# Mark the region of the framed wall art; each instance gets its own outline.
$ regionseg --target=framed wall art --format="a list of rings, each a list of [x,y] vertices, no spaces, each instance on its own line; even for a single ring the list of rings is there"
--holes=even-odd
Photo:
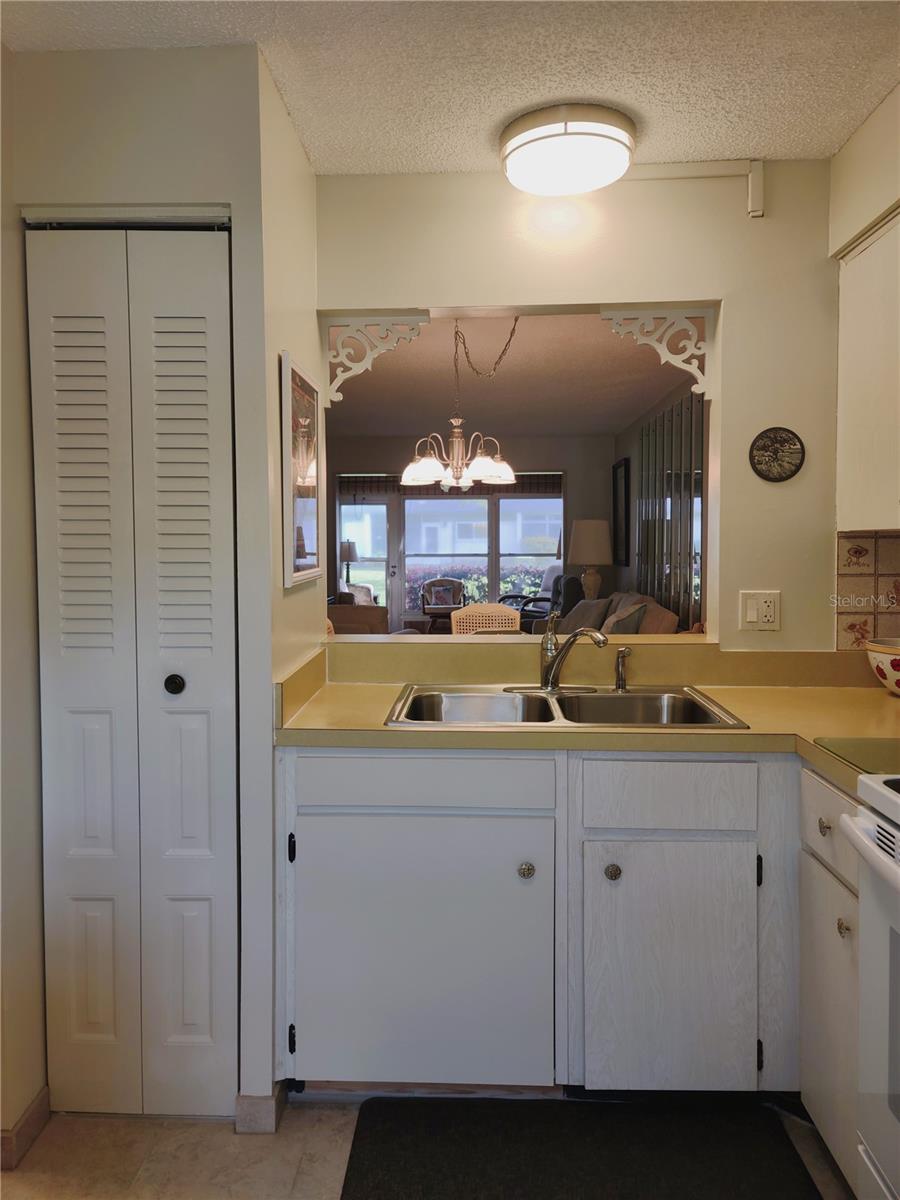
[[[280,353],[282,441],[284,571],[284,587],[288,588],[321,576],[318,541],[319,460],[318,448],[319,418],[319,389],[309,376],[292,362],[289,352]]]
[[[784,482],[794,477],[802,468],[805,458],[805,448],[802,439],[792,430],[782,427],[770,427],[759,433],[753,440],[749,449],[749,459],[751,467],[755,474],[766,481],[775,483]]]

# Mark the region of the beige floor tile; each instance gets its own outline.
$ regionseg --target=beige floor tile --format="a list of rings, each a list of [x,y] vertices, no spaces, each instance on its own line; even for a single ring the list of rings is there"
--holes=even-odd
[[[296,1129],[303,1151],[291,1195],[292,1200],[339,1200],[357,1118],[358,1104],[315,1104],[290,1106],[282,1122],[291,1130]]]
[[[127,1194],[128,1200],[277,1200],[290,1195],[302,1152],[301,1141],[286,1131],[273,1134],[235,1135],[232,1124],[204,1124],[185,1122],[167,1122],[167,1129],[145,1158]]]
[[[120,1200],[128,1191],[146,1155],[163,1133],[163,1123],[152,1119],[120,1117],[109,1118],[60,1114],[55,1114],[15,1171],[3,1174],[2,1200]]]

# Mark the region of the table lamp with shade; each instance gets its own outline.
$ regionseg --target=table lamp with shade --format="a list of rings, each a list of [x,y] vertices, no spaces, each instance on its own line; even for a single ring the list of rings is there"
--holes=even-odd
[[[345,582],[349,587],[350,581],[350,564],[359,561],[356,543],[350,540],[346,540],[340,542],[340,562],[345,564]]]
[[[612,564],[612,556],[609,521],[601,519],[577,519],[573,521],[567,555],[568,561],[575,565],[580,565],[584,568],[581,576],[585,597],[589,600],[597,599],[602,579],[597,567]]]

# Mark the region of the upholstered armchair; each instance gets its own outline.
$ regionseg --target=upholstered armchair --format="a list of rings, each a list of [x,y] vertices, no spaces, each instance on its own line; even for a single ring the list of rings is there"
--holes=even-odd
[[[339,595],[347,598],[338,602],[342,603],[350,603],[358,605],[376,605],[378,598],[374,593],[372,586],[367,584],[349,584],[340,578],[339,583]]]
[[[449,622],[452,613],[466,605],[466,595],[463,580],[451,578],[437,578],[424,581],[421,592],[421,600],[422,614],[430,618],[429,632],[433,631],[437,622],[443,620]]]

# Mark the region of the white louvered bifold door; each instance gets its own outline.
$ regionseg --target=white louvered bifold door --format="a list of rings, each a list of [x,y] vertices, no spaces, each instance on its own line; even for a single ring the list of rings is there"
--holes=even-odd
[[[237,922],[234,536],[230,353],[230,284],[227,234],[212,232],[132,232],[127,233],[131,330],[141,812],[144,1112],[153,1113],[227,1114],[233,1112],[237,1083]]]
[[[41,679],[46,986],[50,1102],[53,1109],[141,1112],[141,1047],[139,861],[134,574],[128,308],[125,232],[118,231],[31,231],[27,233],[28,297],[34,442]]]

